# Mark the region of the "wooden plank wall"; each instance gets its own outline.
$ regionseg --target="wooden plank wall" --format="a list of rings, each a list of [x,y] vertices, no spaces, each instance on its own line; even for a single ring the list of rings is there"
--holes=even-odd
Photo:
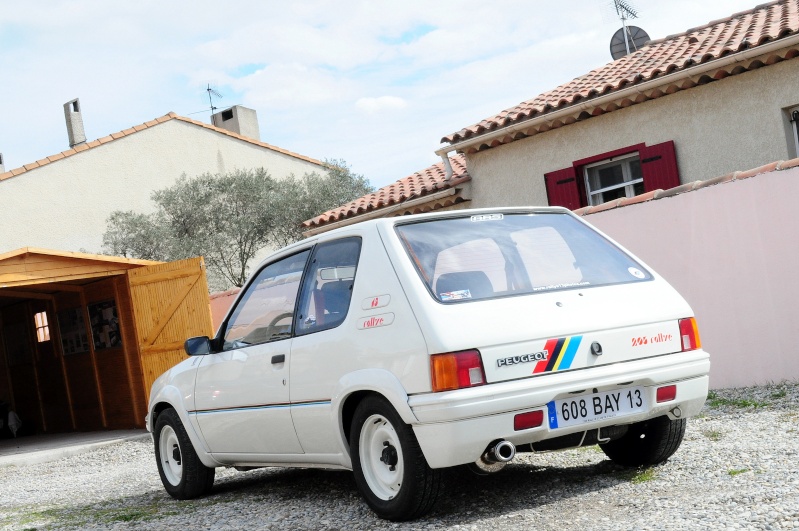
[[[91,352],[85,352],[68,354],[64,355],[64,361],[67,383],[72,403],[77,431],[88,431],[104,429],[98,388],[93,365]],[[87,336],[91,338],[91,332],[87,318],[86,310],[79,293],[73,292],[60,292],[55,297],[55,301],[58,312],[74,309],[80,310],[84,318]]]
[[[126,349],[130,349],[135,353],[135,345],[126,344],[123,337],[122,346],[97,350],[94,352],[99,380],[100,393],[105,414],[106,424],[107,429],[126,429],[136,427],[143,427],[143,418],[138,418],[131,393],[131,389],[126,360]],[[90,284],[84,289],[86,305],[115,299],[116,294],[115,279],[111,278]],[[119,301],[117,301],[117,315],[120,316],[119,307]]]
[[[203,258],[185,260],[130,270],[128,275],[135,316],[136,332],[139,343],[145,390],[148,396],[153,382],[159,375],[186,358],[182,343],[190,336],[212,336],[211,313]]]
[[[28,323],[31,333],[33,350],[38,376],[39,395],[41,399],[41,406],[45,419],[47,433],[58,433],[72,430],[71,413],[62,364],[61,353],[61,347],[57,344],[58,332],[56,322],[54,305],[50,301],[40,300],[32,300],[27,303],[29,308]],[[50,340],[39,342],[36,338],[36,330],[33,315],[43,312],[48,316],[48,329]]]
[[[147,398],[148,394],[145,390],[139,347],[136,336],[135,318],[129,289],[126,277],[121,276],[116,278],[115,284],[123,345],[125,345],[126,363],[130,379],[131,398],[135,419],[141,423],[140,427],[144,427],[144,417],[147,412]]]

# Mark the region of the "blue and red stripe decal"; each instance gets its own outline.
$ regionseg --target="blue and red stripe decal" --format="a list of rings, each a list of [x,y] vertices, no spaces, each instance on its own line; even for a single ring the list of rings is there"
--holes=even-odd
[[[548,356],[546,360],[539,361],[534,368],[533,374],[566,370],[570,368],[582,340],[582,336],[572,336],[568,337],[549,339],[546,343],[544,349],[548,352]]]

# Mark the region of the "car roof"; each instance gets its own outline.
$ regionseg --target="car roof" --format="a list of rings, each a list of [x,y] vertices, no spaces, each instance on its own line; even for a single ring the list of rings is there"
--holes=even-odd
[[[366,220],[325,232],[299,241],[277,250],[269,255],[259,264],[258,268],[280,256],[286,256],[316,243],[332,240],[356,233],[363,233],[381,226],[391,227],[395,225],[440,219],[457,218],[475,215],[498,213],[506,214],[555,213],[564,213],[571,214],[570,210],[562,207],[522,206],[500,207],[452,210]]]

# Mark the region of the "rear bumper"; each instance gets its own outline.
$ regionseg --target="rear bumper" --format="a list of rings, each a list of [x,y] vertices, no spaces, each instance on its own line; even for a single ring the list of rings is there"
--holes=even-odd
[[[668,414],[679,406],[682,418],[696,415],[702,408],[708,392],[709,355],[702,349],[581,370],[577,370],[449,392],[411,396],[408,403],[419,422],[412,426],[429,465],[434,469],[474,462],[481,456],[488,444],[499,439],[505,439],[517,445],[525,444],[606,426],[631,423]],[[635,386],[643,387],[649,398],[650,408],[644,412],[564,428],[550,429],[546,419],[548,402],[581,394],[614,390]],[[518,431],[514,431],[514,418],[516,414],[542,408],[545,415],[544,424],[540,427]],[[669,402],[655,403],[656,388],[665,384],[675,384],[678,388],[676,398]]]

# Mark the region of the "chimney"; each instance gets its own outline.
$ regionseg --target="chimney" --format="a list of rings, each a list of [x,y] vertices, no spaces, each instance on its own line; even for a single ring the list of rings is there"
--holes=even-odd
[[[3,156],[2,152],[1,154],[0,152],[0,174],[4,173],[5,171]]]
[[[260,135],[256,111],[242,106],[237,105],[212,115],[212,122],[214,126],[218,127],[251,139],[260,140]]]
[[[64,104],[64,111],[65,115],[70,147],[86,142],[86,138],[83,123],[80,107],[79,99],[77,98]]]

